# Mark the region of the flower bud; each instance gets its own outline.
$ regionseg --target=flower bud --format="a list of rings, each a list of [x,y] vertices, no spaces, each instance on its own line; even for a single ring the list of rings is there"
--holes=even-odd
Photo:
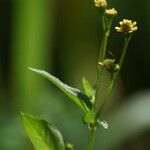
[[[106,8],[107,6],[107,1],[105,0],[94,0],[95,4],[96,7],[99,8]]]
[[[119,69],[120,69],[118,64],[115,64],[115,59],[105,59],[103,62],[99,62],[99,65],[103,66],[104,69],[107,70],[107,71],[112,73],[113,72],[119,71]]]
[[[117,11],[113,8],[109,9],[106,9],[105,11],[105,15],[108,17],[112,18],[117,15]]]

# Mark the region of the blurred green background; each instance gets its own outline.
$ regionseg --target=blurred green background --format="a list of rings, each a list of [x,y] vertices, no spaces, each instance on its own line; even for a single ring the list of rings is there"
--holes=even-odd
[[[76,150],[86,150],[88,130],[82,123],[81,117],[82,113],[77,106],[73,104],[71,100],[46,80],[31,72],[26,67],[32,67],[47,70],[59,78],[64,82],[74,87],[82,89],[81,84],[81,78],[84,76],[93,83],[95,83],[96,73],[96,67],[102,33],[101,26],[100,17],[93,4],[93,0],[0,0],[0,150],[31,150],[33,149],[24,132],[19,115],[20,110],[42,117],[50,121],[58,127],[64,136],[65,142],[70,142],[74,144]],[[115,58],[119,58],[123,42],[121,35],[115,32],[114,27],[122,18],[130,18],[137,21],[139,29],[132,38],[121,74],[121,76],[112,94],[112,99],[107,108],[104,119],[108,122],[110,127],[107,131],[103,129],[99,129],[97,133],[94,150],[150,150],[150,60],[150,52],[149,47],[150,35],[150,13],[149,8],[150,4],[149,0],[142,1],[132,0],[111,0],[109,3],[118,10],[118,15],[114,21],[113,28],[109,42],[108,50],[112,52]]]

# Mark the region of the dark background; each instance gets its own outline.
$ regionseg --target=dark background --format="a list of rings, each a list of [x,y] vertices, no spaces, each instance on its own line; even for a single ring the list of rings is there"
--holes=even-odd
[[[100,16],[95,8],[92,0],[0,0],[0,150],[20,150],[33,149],[28,141],[23,129],[19,115],[20,110],[48,119],[60,129],[64,136],[65,141],[68,141],[74,144],[77,150],[81,150],[86,149],[88,131],[82,123],[81,118],[82,112],[74,105],[71,100],[56,88],[37,75],[29,71],[27,67],[32,67],[46,70],[57,76],[64,82],[74,87],[82,89],[81,84],[81,79],[84,75],[94,86],[96,75],[96,67],[102,34]],[[137,21],[138,25],[138,30],[133,36],[130,43],[125,61],[121,72],[121,76],[112,94],[112,100],[108,105],[107,113],[105,118],[111,126],[106,133],[103,128],[99,130],[95,144],[95,150],[105,149],[108,150],[146,150],[150,149],[150,65],[150,52],[149,47],[150,35],[150,13],[149,11],[150,1],[124,0],[110,0],[110,7],[115,7],[118,11],[118,16],[115,18],[109,42],[108,50],[112,52],[116,59],[120,56],[121,51],[123,44],[123,40],[121,34],[117,33],[114,28],[122,18],[128,18]]]

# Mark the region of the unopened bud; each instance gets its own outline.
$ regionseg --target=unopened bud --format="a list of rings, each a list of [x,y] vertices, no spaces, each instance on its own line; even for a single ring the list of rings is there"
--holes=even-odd
[[[105,59],[103,62],[99,62],[99,65],[103,66],[104,69],[110,72],[115,72],[119,70],[120,69],[118,64],[115,64],[115,59]]]
[[[113,8],[111,9],[107,9],[106,8],[105,13],[107,17],[111,17],[111,18],[117,15],[117,11]]]
[[[96,7],[99,8],[106,8],[107,6],[107,1],[105,0],[94,0],[95,4]]]

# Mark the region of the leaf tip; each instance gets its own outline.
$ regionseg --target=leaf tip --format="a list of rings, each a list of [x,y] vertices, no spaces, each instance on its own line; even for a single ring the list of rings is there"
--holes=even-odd
[[[29,67],[27,68],[31,71],[34,71],[36,69]]]
[[[22,111],[20,111],[21,118],[24,120],[26,118],[30,118],[33,117],[29,114]]]
[[[82,76],[82,82],[86,82],[84,81],[86,80],[84,76]]]

